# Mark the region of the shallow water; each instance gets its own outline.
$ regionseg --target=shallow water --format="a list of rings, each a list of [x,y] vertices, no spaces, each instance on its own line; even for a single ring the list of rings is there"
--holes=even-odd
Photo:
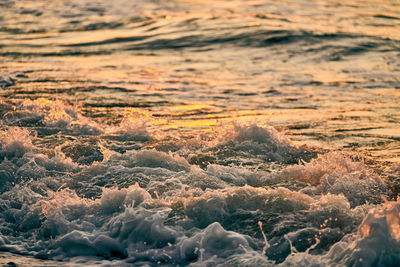
[[[7,1],[0,2],[0,252],[0,264],[13,262],[19,265],[91,265],[142,266],[146,265],[239,266],[395,266],[400,260],[400,205],[396,197],[400,189],[400,80],[400,4],[396,1],[269,1],[126,1]]]

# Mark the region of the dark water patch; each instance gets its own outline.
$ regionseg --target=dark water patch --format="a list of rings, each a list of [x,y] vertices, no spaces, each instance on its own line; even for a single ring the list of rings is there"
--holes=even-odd
[[[308,44],[309,43],[328,41],[360,38],[360,35],[344,34],[319,34],[311,32],[301,31],[278,30],[274,31],[260,31],[254,31],[239,33],[238,34],[230,33],[223,35],[212,36],[208,35],[191,35],[175,38],[160,38],[151,41],[138,43],[127,49],[130,50],[141,50],[150,49],[152,50],[167,49],[195,48],[218,45],[229,45],[247,47],[265,47],[277,45],[285,45],[300,42]]]
[[[130,18],[129,17],[129,21],[134,23],[139,22],[144,22],[140,25],[143,26],[149,25],[155,22],[151,17],[145,16],[134,16]]]
[[[298,106],[290,107],[288,108],[299,109],[304,109],[317,110],[318,108],[318,106],[312,105],[308,106]]]
[[[212,51],[215,49],[210,47],[209,47],[207,48],[201,48],[191,50],[194,52],[200,52],[198,53]]]
[[[160,93],[144,93],[142,94],[135,94],[136,96],[145,97],[165,97],[165,95]]]
[[[70,88],[65,90],[68,91],[68,90],[75,91],[84,91],[89,92],[97,90],[115,91],[124,92],[134,92],[138,91],[134,89],[129,89],[122,87],[113,87],[101,85],[97,86],[80,87],[76,87]]]
[[[89,7],[85,9],[87,11],[97,13],[104,14],[106,11],[106,9],[101,7]]]
[[[302,51],[302,54],[319,55],[316,59],[316,61],[326,60],[331,61],[339,61],[346,57],[352,56],[361,55],[371,52],[378,52],[383,54],[388,52],[397,51],[397,42],[392,40],[378,39],[372,37],[368,37],[369,41],[366,41],[365,38],[360,38],[356,37],[356,38],[352,40],[348,40],[349,44],[348,45],[344,45],[340,43],[334,44],[330,43],[328,44],[310,48],[307,48]]]
[[[269,16],[265,14],[259,13],[255,14],[254,13],[253,17],[261,19],[272,20],[277,20],[287,22],[291,22],[290,19],[281,17],[275,17]]]
[[[4,26],[0,27],[0,32],[6,32],[12,34],[24,34],[41,33],[45,33],[46,31],[46,29],[40,29],[42,28],[37,29],[33,29],[21,28],[15,27]]]
[[[39,89],[35,88],[27,91],[25,87],[14,88],[12,94],[25,95],[32,95],[32,99],[38,98],[38,94],[42,95],[47,94],[74,94],[78,92],[93,92],[97,90],[111,91],[115,91],[128,93],[132,93],[138,91],[134,89],[129,89],[121,87],[96,86],[89,86],[85,87],[81,86],[76,87],[64,88],[57,87],[57,82],[61,82],[56,80],[54,81],[47,81],[47,83],[52,83],[56,84],[56,89],[52,86],[47,88],[41,88]],[[36,83],[39,81],[29,81],[24,83]],[[66,82],[72,82],[67,80]],[[0,84],[1,86],[1,81]]]
[[[5,0],[0,2],[0,7],[5,7],[9,8],[13,6],[14,2],[14,1]]]
[[[308,85],[315,85],[316,86],[323,85],[323,83],[319,81],[315,81],[313,80],[309,82]]]
[[[340,47],[334,48],[338,50],[330,54],[329,57],[334,58],[342,56],[349,56],[361,54],[371,51],[375,51],[377,50],[381,52],[387,52],[395,50],[393,49],[386,50],[388,49],[382,50],[378,50],[379,47],[383,46],[383,42],[382,44],[381,44],[369,42],[365,43],[359,44],[355,46],[345,47]]]
[[[360,128],[344,129],[336,129],[335,132],[342,132],[357,131],[372,130],[376,129],[380,129],[383,127],[362,127],[364,128]]]
[[[146,29],[146,32],[149,32],[157,30],[163,27],[161,26],[156,26],[152,27],[148,29]]]
[[[366,88],[370,89],[385,88],[391,88],[400,89],[400,82],[398,81],[386,81],[382,82],[376,81],[378,82],[367,82],[360,85],[356,88]]]
[[[68,23],[70,24],[74,24],[73,25],[82,23],[82,21],[80,20],[72,20]]]
[[[310,124],[297,124],[295,125],[290,125],[286,126],[288,129],[293,130],[310,129],[313,126]]]
[[[77,80],[65,79],[59,78],[61,79],[42,78],[39,78],[30,80],[29,79],[18,81],[18,82],[22,84],[29,83],[69,83],[73,81],[73,82],[80,83],[89,83],[93,84],[100,83],[99,81],[91,80]],[[44,69],[40,70],[31,71],[29,72],[34,72],[38,73],[43,72],[52,72],[57,71],[54,69]],[[24,73],[27,73],[25,70]]]
[[[127,85],[125,84],[137,85],[141,85],[146,83],[139,81],[110,81],[106,83],[109,84],[122,84]]]
[[[72,28],[64,28],[59,31],[60,32],[82,31],[91,31],[107,29],[114,29],[120,27],[124,25],[122,22],[101,22],[88,24],[88,25],[81,26],[78,24],[82,22],[74,20],[69,23],[71,24],[75,24],[79,25],[79,26]]]
[[[194,68],[186,68],[182,69],[176,69],[175,72],[194,72],[197,70]]]
[[[16,71],[6,74],[0,75],[0,89],[4,89],[7,87],[15,85],[15,83],[21,79],[28,77],[24,74],[29,72],[27,71]]]
[[[351,136],[351,137],[366,138],[373,138],[371,139],[379,140],[379,142],[377,141],[376,144],[377,146],[384,144],[380,142],[387,142],[400,141],[400,137],[396,136],[390,136],[377,133],[378,134],[372,134],[360,132],[361,133],[351,133],[351,131],[336,131],[339,132],[343,132],[347,134],[340,134],[332,135],[328,136],[333,140],[333,139],[342,140]]]
[[[24,44],[23,47],[24,48],[33,48],[37,49],[42,48],[46,48],[55,47],[51,45],[46,45],[31,43],[28,44]],[[3,45],[4,50],[5,49],[12,50],[20,50],[21,48],[21,46],[17,45],[10,44],[12,45],[10,45],[6,44],[8,45]],[[21,38],[21,40],[32,40],[33,42],[38,39],[35,38]]]
[[[112,51],[108,51],[102,50],[97,51],[65,50],[66,51],[54,52],[40,52],[36,53],[32,52],[15,52],[17,51],[1,52],[0,50],[0,56],[17,58],[24,57],[53,57],[74,56],[81,56],[102,55],[107,55],[112,53]]]
[[[382,14],[378,14],[373,16],[376,18],[380,18],[394,20],[400,20],[400,17],[396,17],[394,16]]]
[[[370,26],[377,27],[394,27],[393,25],[388,22],[387,24],[381,23],[371,23],[367,24]]]
[[[279,95],[283,94],[279,91],[275,89],[271,89],[269,90],[261,92],[264,94],[271,95]]]
[[[15,81],[13,77],[7,76],[0,76],[0,88],[3,89],[7,87],[11,86],[15,84]]]
[[[219,96],[212,96],[212,99],[221,100],[229,99],[229,97]]]
[[[155,20],[150,19],[152,18],[146,17],[146,19],[144,19],[143,23],[140,24],[140,27],[148,26],[155,23],[157,21]],[[135,20],[134,22],[136,22]]]
[[[114,38],[106,40],[93,42],[79,43],[75,44],[71,44],[63,45],[65,47],[74,47],[87,46],[100,45],[117,43],[132,42],[143,40],[148,38],[152,36],[133,36],[131,37],[122,37]]]
[[[27,9],[25,8],[19,11],[20,14],[30,14],[36,16],[40,16],[44,13],[43,12],[38,10],[32,9]]]
[[[257,93],[249,92],[247,93],[238,93],[235,95],[242,96],[254,96],[259,94]]]
[[[105,103],[86,103],[85,102],[84,107],[102,107],[106,108],[119,107],[150,107],[164,105],[168,105],[172,104],[168,101],[156,101],[152,102],[148,101],[142,101],[144,102],[126,103],[121,102]]]
[[[179,91],[179,89],[178,88],[168,87],[167,88],[163,88],[164,91],[174,92],[175,91]]]
[[[11,94],[5,94],[2,96],[6,96],[8,97],[13,96],[17,97],[18,94],[20,98],[22,94],[23,95],[33,95],[32,99],[33,98],[37,98],[35,95],[39,93],[40,94],[53,93],[57,90],[56,89],[44,89],[36,90],[38,89],[32,90],[26,90],[19,88],[15,88],[15,91],[11,92],[9,93]],[[63,93],[67,90],[58,90],[56,91],[60,93]]]

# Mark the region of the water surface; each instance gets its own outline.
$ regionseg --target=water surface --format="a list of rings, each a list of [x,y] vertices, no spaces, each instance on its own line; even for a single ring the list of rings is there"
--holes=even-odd
[[[32,256],[36,265],[66,264],[133,265],[253,266],[258,265],[334,266],[369,265],[395,266],[400,260],[399,192],[400,118],[400,4],[396,1],[277,1],[126,1],[5,1],[0,4],[0,211],[0,246],[2,263],[14,262],[22,266],[31,264]]]

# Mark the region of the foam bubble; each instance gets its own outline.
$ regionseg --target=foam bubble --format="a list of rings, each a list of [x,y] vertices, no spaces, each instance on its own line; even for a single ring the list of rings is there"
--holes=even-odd
[[[194,235],[193,237],[185,239],[179,244],[181,256],[189,260],[193,258],[198,258],[197,264],[193,264],[193,266],[208,266],[217,264],[232,255],[243,254],[250,250],[252,250],[250,245],[252,242],[250,238],[231,231],[226,231],[219,223],[215,222],[210,225],[202,231]]]
[[[335,262],[340,262],[349,265],[361,264],[364,266],[372,266],[376,265],[385,266],[395,266],[400,260],[400,202],[387,202],[382,206],[371,210],[360,225],[358,234],[353,242],[351,242],[346,246],[340,246],[339,244],[332,248],[328,256]]]
[[[371,209],[360,225],[357,233],[347,235],[341,241],[334,244],[327,253],[320,255],[314,255],[307,252],[299,253],[292,253],[285,261],[282,266],[333,266],[337,265],[342,266],[396,266],[400,260],[400,228],[399,224],[400,218],[400,206],[399,202],[387,202],[380,207]]]
[[[34,126],[41,134],[46,135],[54,134],[58,131],[62,131],[66,133],[77,135],[97,135],[103,132],[97,123],[81,115],[76,107],[71,106],[60,100],[51,100],[43,98],[33,100],[27,99],[20,104],[16,106],[14,110],[7,113],[4,117],[4,122],[8,125],[24,127],[30,126]]]
[[[185,214],[191,219],[193,219],[196,225],[203,227],[215,221],[223,222],[226,217],[230,217],[234,211],[243,210],[247,211],[274,212],[287,212],[297,210],[307,209],[315,201],[307,195],[291,191],[285,188],[270,189],[268,190],[261,188],[255,188],[248,186],[243,187],[207,192],[203,195],[185,200]]]
[[[259,159],[261,159],[265,162],[296,163],[300,158],[308,158],[313,155],[312,151],[304,147],[298,147],[287,138],[284,134],[279,132],[271,126],[263,125],[258,125],[250,123],[244,124],[237,124],[232,125],[231,127],[226,127],[217,139],[217,143],[212,144],[219,150],[224,153],[225,157],[230,155],[242,156],[244,161],[248,158],[248,154]]]
[[[367,203],[380,203],[382,200],[382,196],[388,195],[388,191],[382,179],[371,169],[362,162],[353,161],[351,158],[337,152],[331,152],[326,154],[320,155],[315,159],[308,163],[301,165],[289,166],[279,175],[281,179],[286,179],[305,182],[317,187],[312,194],[324,194],[328,193],[339,194],[344,194],[353,206],[357,206]]]
[[[141,141],[143,142],[152,140],[155,138],[148,131],[148,124],[151,123],[152,119],[149,114],[145,112],[138,109],[126,109],[124,116],[121,122],[118,126],[109,126],[106,131],[105,135],[110,138],[122,141],[127,141],[131,140],[136,141]]]
[[[164,152],[159,152],[155,150],[142,150],[132,155],[131,160],[133,165],[155,168],[159,167],[174,171],[189,170],[190,166],[188,162],[184,158],[177,156],[179,155],[168,154]]]
[[[9,127],[6,131],[0,130],[0,156],[3,160],[3,158],[8,158],[10,159],[15,157],[19,157],[23,156],[26,152],[32,151],[33,147],[32,142],[29,131],[27,129],[16,127]]]

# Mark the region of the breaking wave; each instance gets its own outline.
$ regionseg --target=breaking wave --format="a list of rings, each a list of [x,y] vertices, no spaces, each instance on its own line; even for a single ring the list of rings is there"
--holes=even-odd
[[[131,110],[116,125],[105,125],[83,116],[78,108],[59,101],[41,99],[4,103],[8,111],[3,117],[0,134],[0,250],[43,259],[109,265],[142,265],[241,266],[270,265],[295,266],[371,265],[394,266],[399,260],[399,202],[386,200],[392,193],[385,176],[364,161],[360,156],[296,145],[271,126],[250,124],[221,126],[214,137],[194,143],[180,143],[172,153],[154,149],[155,142],[169,143],[168,137],[151,131],[152,116]],[[55,134],[65,137],[51,146],[44,145],[46,138]],[[120,152],[117,144],[121,142],[133,142],[137,145]],[[398,174],[395,164],[391,171],[394,176]]]

